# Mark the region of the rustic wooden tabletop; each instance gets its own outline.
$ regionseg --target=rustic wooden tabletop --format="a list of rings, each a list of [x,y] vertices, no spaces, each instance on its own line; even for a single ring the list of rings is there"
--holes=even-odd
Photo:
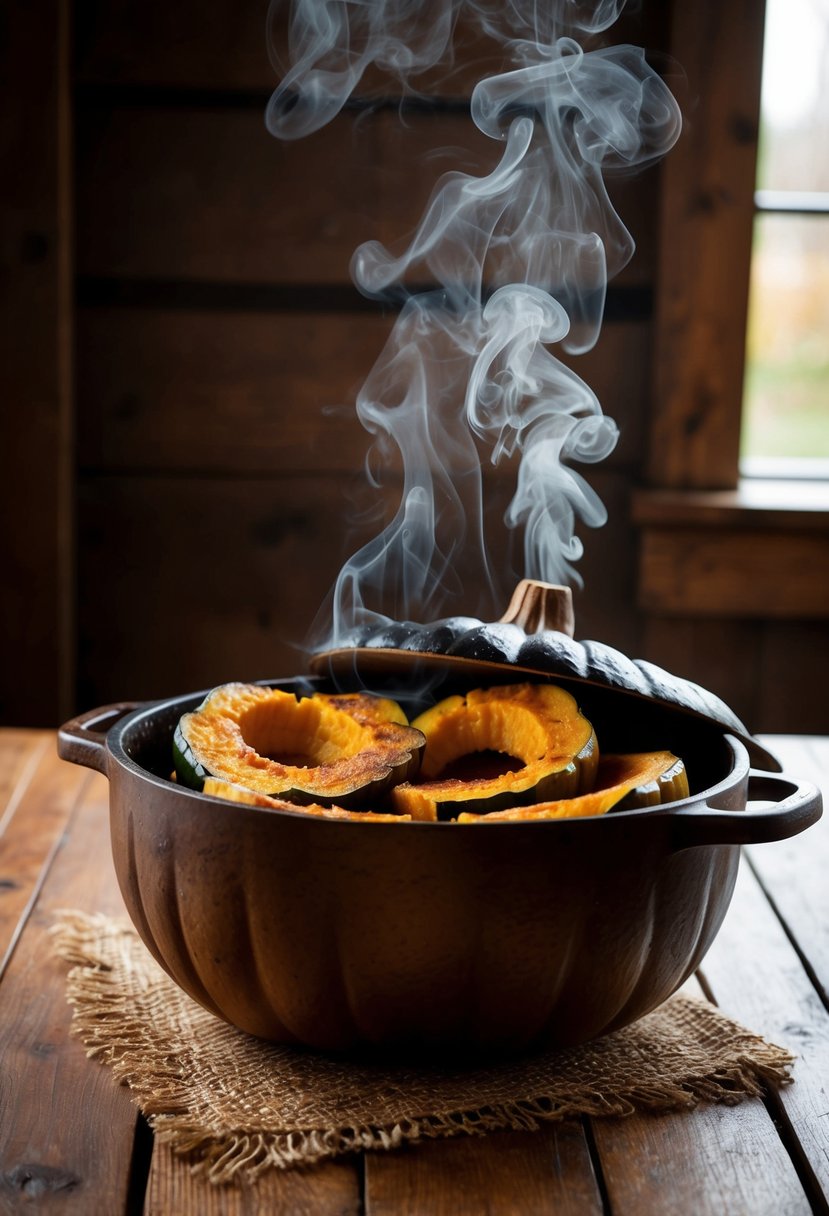
[[[58,760],[51,731],[0,730],[0,1213],[42,1209],[85,1216],[285,1213],[437,1216],[486,1213],[659,1216],[778,1216],[829,1211],[829,817],[793,840],[746,849],[734,901],[697,980],[706,994],[731,1016],[797,1055],[793,1085],[734,1107],[704,1106],[686,1114],[565,1122],[541,1130],[429,1142],[396,1151],[340,1160],[307,1171],[270,1172],[252,1188],[215,1188],[191,1175],[186,1164],[154,1141],[125,1089],[70,1036],[70,1011],[64,994],[65,968],[53,955],[47,932],[62,908],[123,914],[109,852],[106,779]],[[829,738],[777,736],[764,739],[791,774],[829,787]]]

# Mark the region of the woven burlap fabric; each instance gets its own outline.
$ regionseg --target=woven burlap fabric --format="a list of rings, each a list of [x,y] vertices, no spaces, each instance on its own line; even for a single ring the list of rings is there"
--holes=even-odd
[[[733,1103],[790,1080],[791,1055],[740,1026],[704,1002],[677,995],[634,1025],[584,1047],[471,1067],[451,1068],[359,1062],[268,1044],[229,1027],[188,998],[155,963],[130,925],[104,917],[65,913],[53,930],[57,953],[68,962],[67,996],[74,1009],[73,1025],[89,1052],[110,1066],[117,1080],[127,1084],[158,1137],[190,1156],[193,1167],[214,1182],[251,1181],[266,1168],[305,1165],[358,1149],[390,1149],[417,1138],[539,1127],[539,1122],[581,1115],[622,1117],[637,1110],[656,1112],[689,1108],[702,1101]]]

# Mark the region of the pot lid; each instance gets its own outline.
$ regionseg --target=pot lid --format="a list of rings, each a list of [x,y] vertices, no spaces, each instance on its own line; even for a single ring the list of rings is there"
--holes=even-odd
[[[646,660],[632,658],[599,641],[575,641],[571,589],[534,580],[520,581],[502,619],[489,623],[461,615],[430,623],[396,622],[354,630],[347,645],[316,653],[309,662],[313,673],[335,679],[403,678],[457,675],[474,681],[503,678],[505,667],[517,675],[549,675],[563,682],[599,686],[678,710],[713,724],[738,737],[747,747],[753,766],[780,772],[779,762],[752,735],[731,709],[717,695]]]

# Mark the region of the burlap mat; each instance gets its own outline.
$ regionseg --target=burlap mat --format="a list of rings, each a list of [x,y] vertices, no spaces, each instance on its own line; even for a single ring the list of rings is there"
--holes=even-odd
[[[306,1165],[357,1149],[390,1149],[419,1138],[537,1128],[540,1122],[582,1115],[615,1116],[690,1108],[702,1101],[733,1103],[762,1092],[763,1084],[786,1084],[793,1056],[728,1019],[707,1003],[677,995],[638,1023],[587,1046],[483,1066],[451,1069],[359,1063],[265,1043],[231,1028],[194,1003],[158,967],[130,926],[101,916],[65,913],[53,930],[58,954],[72,965],[67,981],[67,998],[75,1008],[73,1026],[92,1055],[110,1065],[116,1078],[129,1086],[157,1136],[190,1157],[194,1169],[214,1182],[251,1181],[266,1168]]]

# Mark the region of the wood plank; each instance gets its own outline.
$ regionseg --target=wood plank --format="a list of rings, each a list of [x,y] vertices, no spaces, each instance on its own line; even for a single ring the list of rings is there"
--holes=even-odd
[[[0,450],[4,456],[0,492],[0,517],[5,521],[0,552],[5,579],[0,606],[0,635],[14,640],[0,666],[0,722],[16,726],[53,725],[67,710],[70,679],[71,530],[70,457],[71,386],[70,155],[68,64],[68,4],[61,0],[38,6],[15,5],[14,18],[5,21],[0,50],[0,162],[4,167],[0,212],[3,245],[0,299]]]
[[[272,89],[278,76],[267,57],[268,33],[279,54],[285,41],[278,27],[266,30],[265,7],[233,4],[232,0],[212,0],[210,21],[204,20],[204,10],[197,0],[179,0],[174,7],[159,0],[111,0],[105,5],[79,6],[76,23],[77,74],[85,84],[163,86],[197,89],[257,90]],[[482,74],[500,69],[501,56],[486,39],[464,24],[462,16],[454,37],[455,61],[414,79],[415,88],[451,95],[467,95]],[[665,45],[660,36],[660,6],[649,4],[625,14],[612,31],[613,40],[652,47]],[[377,73],[367,83],[372,90],[389,92],[389,76]],[[271,25],[284,21],[284,6],[277,10]]]
[[[649,480],[652,486],[730,488],[737,483],[742,389],[758,125],[764,5],[745,0],[717,5],[674,4],[671,50],[688,81],[680,99],[687,119],[683,135],[662,166],[654,383],[654,410],[649,458]]]
[[[687,616],[760,618],[823,619],[829,618],[829,534],[822,532],[689,527],[667,528],[646,526],[641,533],[639,602],[644,611]]]
[[[204,472],[357,471],[362,467],[371,438],[355,415],[355,396],[385,344],[394,318],[369,314],[227,312],[119,307],[85,307],[78,315],[78,449],[81,468],[118,471],[184,470]],[[585,356],[562,359],[596,392],[604,411],[620,426],[621,440],[602,468],[639,464],[647,403],[648,324],[606,324],[597,348]]]
[[[649,490],[635,492],[632,501],[634,521],[641,524],[700,526],[721,526],[776,529],[829,530],[829,482],[746,479],[735,490],[701,491]]]
[[[768,847],[756,846],[748,851],[751,865],[789,934],[803,953],[817,989],[829,1003],[829,883],[825,880],[829,870],[829,739],[774,736],[773,745],[786,770],[794,779],[811,781],[823,790],[825,807],[823,819],[806,832]]]
[[[240,1187],[228,1186],[216,1187],[191,1174],[187,1160],[175,1156],[167,1145],[159,1145],[154,1149],[143,1216],[180,1216],[183,1212],[203,1216],[360,1216],[362,1209],[360,1198],[360,1161],[354,1158],[322,1163],[311,1168],[282,1171],[272,1170],[261,1175],[253,1185]]]
[[[24,790],[30,780],[42,754],[54,739],[50,732],[2,728],[0,732],[0,838],[11,819]]]
[[[76,77],[82,84],[152,86],[225,90],[268,90],[276,84],[276,74],[269,63],[265,5],[234,4],[231,0],[212,0],[209,20],[205,18],[205,9],[193,0],[180,0],[173,6],[158,0],[109,0],[107,4],[75,6]]]
[[[670,1113],[658,1116],[634,1115],[624,1120],[594,1120],[593,1128],[613,1216],[747,1216],[806,1216],[813,1211],[767,1112],[759,1099],[745,1100],[737,1110],[720,1106],[702,1106],[691,1112]]]
[[[205,472],[355,472],[362,467],[371,437],[363,428],[353,408],[356,392],[384,345],[392,319],[368,314],[340,315],[305,313],[264,314],[94,308],[81,311],[79,330],[79,456],[82,467],[110,470],[187,470]]]
[[[655,1116],[637,1115],[621,1120],[592,1120],[593,1136],[599,1153],[602,1175],[614,1216],[643,1216],[647,1213],[671,1216],[735,1214],[772,1216],[779,1211],[806,1212],[811,1211],[790,1162],[759,1099],[742,1103],[738,1110],[703,1105],[691,1111]],[[680,989],[685,995],[707,999],[698,978],[694,975]]]
[[[27,784],[15,802],[0,838],[0,979],[3,974],[62,840],[63,834],[87,782],[89,774],[58,759],[53,745],[38,753],[36,768],[27,770]]]
[[[499,1132],[481,1138],[464,1136],[416,1144],[390,1154],[366,1155],[366,1216],[392,1216],[402,1212],[447,1216],[474,1211],[496,1213],[500,1216],[541,1216],[554,1211],[559,1216],[599,1216],[604,1211],[582,1125],[571,1121],[545,1126],[533,1133]]]
[[[647,618],[643,633],[643,654],[646,659],[684,678],[692,680],[720,696],[753,731],[765,726],[760,717],[760,687],[762,660],[763,623],[758,621],[706,619],[692,619],[676,616],[667,617],[652,615]]]
[[[82,1044],[69,1036],[71,1010],[65,998],[65,965],[54,958],[48,933],[60,909],[76,908],[90,912],[124,914],[109,851],[107,782],[94,774],[70,822],[68,836],[55,861],[0,986],[0,1093],[13,1096],[14,1118],[5,1117],[0,1132],[0,1211],[17,1213],[28,1201],[60,1214],[119,1213],[125,1210],[136,1115],[126,1088],[114,1084],[109,1071],[86,1057]],[[64,763],[63,768],[71,782],[74,770]]]
[[[204,10],[191,0],[182,0],[173,8],[157,0],[143,5],[134,0],[118,0],[90,10],[82,7],[77,18],[78,78],[85,85],[159,87],[257,93],[274,89],[288,60],[286,33],[287,5],[275,6],[265,19],[267,6],[235,6],[227,0],[213,0],[210,21],[204,21]],[[455,60],[414,78],[415,88],[452,97],[467,95],[482,74],[499,70],[503,57],[496,45],[472,29],[463,27],[455,31]],[[355,90],[360,97],[400,94],[400,81],[390,73],[370,68]],[[278,66],[273,67],[269,50]]]
[[[829,734],[829,718],[825,690],[829,685],[829,630],[823,621],[799,621],[795,623],[785,622],[768,622],[763,629],[763,647],[758,710],[755,718],[758,730],[793,733]]]
[[[345,558],[343,516],[347,501],[345,478],[315,477],[243,479],[93,478],[80,483],[79,631],[83,660],[79,699],[83,706],[125,698],[140,699],[174,695],[231,680],[286,676],[306,669],[303,648],[313,620]]]
[[[824,689],[829,679],[829,652],[824,621],[801,621],[796,622],[664,616],[649,616],[644,631],[643,655],[651,661],[716,692],[753,731],[825,733],[829,727]]]
[[[351,254],[358,243],[378,235],[378,117],[343,115],[323,131],[302,141],[284,145],[268,134],[259,109],[105,107],[84,109],[78,113],[77,230],[77,266],[82,275],[263,283],[346,283]]]
[[[829,1075],[829,1014],[825,1003],[829,939],[824,857],[829,857],[829,824],[825,819],[797,838],[749,849],[751,865],[761,875],[766,891],[762,890],[750,868],[743,864],[732,903],[722,928],[702,965],[706,980],[719,1006],[729,1015],[795,1053],[794,1084],[779,1091],[776,1100],[807,1162],[802,1171],[813,1192],[829,1193],[829,1164],[825,1150],[826,1080]],[[779,736],[767,740],[796,777],[809,775],[800,764],[804,750],[787,747]],[[806,952],[809,965],[817,974],[817,987],[793,948],[791,938]],[[822,741],[822,760],[829,756],[829,743]],[[758,959],[762,959],[762,982],[758,982]]]
[[[283,143],[268,135],[258,108],[89,106],[78,113],[77,254],[79,272],[85,276],[264,284],[350,284],[349,263],[356,246],[369,238],[398,245],[416,225],[439,175],[453,168],[478,176],[492,171],[503,148],[479,132],[465,114],[413,112],[402,125],[394,113],[341,114],[325,129],[303,140]],[[618,209],[641,243],[640,253],[616,281],[627,285],[651,280],[655,175],[617,180],[610,186]],[[428,281],[428,270],[415,268],[414,282]]]

